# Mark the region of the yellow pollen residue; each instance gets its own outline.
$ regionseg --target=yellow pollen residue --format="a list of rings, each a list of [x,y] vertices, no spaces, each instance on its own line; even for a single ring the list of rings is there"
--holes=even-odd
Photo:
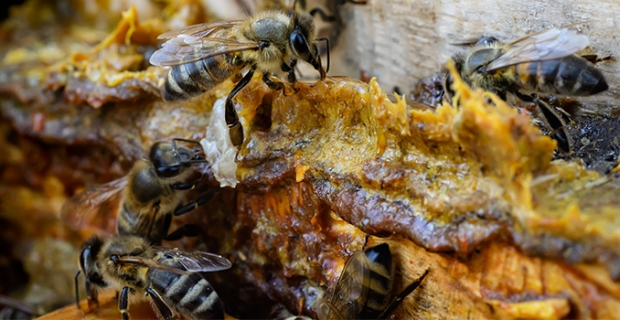
[[[123,43],[128,45],[131,44],[131,37],[136,29],[138,22],[138,13],[134,4],[132,7],[122,13],[122,19],[117,26],[115,30],[96,46],[92,51],[97,52],[104,48],[109,46],[113,43]]]
[[[303,181],[306,171],[311,167],[308,165],[304,165],[300,164],[299,159],[299,154],[296,154],[294,160],[295,160],[295,164],[296,182],[300,182]]]

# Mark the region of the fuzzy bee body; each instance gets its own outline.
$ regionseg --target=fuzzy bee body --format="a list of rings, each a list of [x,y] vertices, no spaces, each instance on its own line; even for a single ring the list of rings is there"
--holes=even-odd
[[[232,100],[238,92],[250,82],[255,72],[260,72],[263,76],[262,80],[273,90],[284,90],[285,86],[281,79],[294,86],[297,80],[294,69],[299,59],[308,62],[320,73],[323,80],[327,72],[323,69],[316,43],[315,26],[311,15],[290,10],[289,12],[269,11],[261,12],[245,20],[235,21],[224,21],[194,25],[183,29],[164,33],[158,37],[166,40],[160,49],[154,52],[149,60],[151,64],[171,67],[162,90],[162,96],[165,101],[183,100],[208,91],[218,84],[231,77],[247,70],[242,79],[238,81],[227,97],[225,119],[229,129],[229,135],[234,146],[242,145],[244,139],[242,127]]]
[[[428,270],[417,280],[410,284],[399,294],[393,295],[395,272],[395,266],[392,260],[392,255],[388,244],[384,243],[364,250],[355,252],[347,261],[330,299],[318,299],[315,305],[319,319],[382,319],[390,315],[408,294],[417,288],[430,270]]]
[[[585,59],[573,54],[557,59],[525,62],[486,72],[484,67],[480,67],[482,61],[490,61],[504,54],[506,50],[502,47],[493,47],[489,48],[483,48],[473,52],[464,63],[465,74],[470,76],[464,78],[469,83],[489,91],[498,90],[505,91],[515,88],[546,94],[557,94],[575,96],[587,96],[599,93],[606,90],[608,86],[601,72]],[[478,71],[467,73],[472,69],[479,69]]]
[[[151,246],[145,239],[134,236],[115,236],[107,239],[91,238],[86,243],[79,260],[80,270],[85,274],[87,281],[87,290],[89,294],[99,288],[111,288],[120,290],[119,307],[124,319],[130,319],[127,310],[130,295],[139,298],[149,296],[155,311],[161,319],[169,319],[178,315],[198,319],[216,319],[225,317],[223,304],[213,287],[197,272],[210,272],[228,269],[231,265],[230,261],[218,255],[198,251],[186,252],[182,250]]]
[[[164,101],[171,101],[184,100],[201,94],[210,90],[233,75],[239,73],[241,69],[237,58],[231,54],[224,54],[185,64],[173,66],[167,76],[167,78],[162,92]]]
[[[391,253],[387,244],[383,244],[370,248],[364,251],[368,265],[368,288],[367,299],[363,305],[359,314],[359,318],[364,319],[378,319],[382,313],[386,310],[390,302],[389,298],[392,291],[395,270],[392,261]]]
[[[176,207],[183,203],[179,193],[175,192],[171,187],[156,175],[149,162],[145,160],[141,160],[135,164],[128,176],[128,182],[127,189],[124,194],[117,216],[117,233],[121,235],[139,235],[156,244],[166,237],[171,223],[172,213]],[[157,205],[159,209],[156,214],[152,212],[152,208]],[[180,177],[179,181],[184,181],[189,172]]]
[[[551,134],[558,142],[559,149],[569,155],[572,151],[572,145],[563,119],[553,108],[543,101],[522,92],[576,96],[590,96],[609,89],[603,74],[585,59],[574,54],[589,44],[587,36],[578,34],[566,28],[545,30],[519,39],[507,44],[501,43],[491,37],[481,39],[468,54],[454,56],[455,65],[463,80],[473,87],[478,87],[497,94],[503,99],[506,99],[506,93],[511,93],[525,102],[533,102],[542,112],[543,118],[549,127]],[[451,75],[447,72],[444,81],[444,91],[449,99],[454,93],[451,88]]]
[[[158,142],[152,145],[147,159],[138,160],[126,176],[103,185],[100,185],[76,195],[67,201],[61,210],[61,217],[67,224],[79,227],[86,222],[97,218],[99,207],[120,195],[120,199],[116,219],[116,232],[121,235],[137,235],[146,239],[152,244],[159,244],[164,240],[177,240],[184,236],[192,236],[199,235],[195,225],[186,225],[171,233],[169,231],[173,216],[182,215],[209,201],[214,194],[211,190],[183,206],[184,190],[193,189],[202,179],[194,181],[187,181],[193,172],[190,168],[193,163],[207,162],[194,150],[176,146],[176,142],[183,141],[199,145],[198,141],[179,139],[173,139],[173,143]]]
[[[148,270],[148,277],[150,280],[150,287],[168,306],[172,306],[180,313],[196,319],[220,319],[224,317],[224,307],[213,287],[197,273],[187,274],[175,274],[170,272],[153,269]],[[162,256],[156,261],[175,268],[184,269],[182,265],[173,258]]]

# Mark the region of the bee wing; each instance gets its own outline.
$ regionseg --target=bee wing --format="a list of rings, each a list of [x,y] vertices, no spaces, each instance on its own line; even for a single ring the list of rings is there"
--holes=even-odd
[[[336,320],[347,319],[340,314],[339,310],[328,300],[323,298],[324,299],[318,299],[315,303],[315,310],[317,314],[319,320],[338,319]]]
[[[509,45],[511,47],[504,54],[496,59],[488,65],[487,71],[490,71],[525,62],[557,59],[565,57],[575,53],[589,45],[589,40],[587,36],[582,34],[577,34],[576,31],[565,28],[560,29],[554,28],[530,35],[519,39]]]
[[[158,37],[160,39],[167,39],[159,50],[155,51],[149,60],[151,64],[162,66],[171,66],[189,63],[209,58],[218,55],[248,50],[255,50],[259,48],[259,44],[255,42],[239,42],[231,38],[227,38],[224,36],[219,36],[217,31],[231,28],[241,23],[241,21],[219,21],[221,22],[205,23],[187,27],[183,29],[170,31],[163,34]]]
[[[121,263],[128,264],[132,264],[146,267],[150,269],[154,269],[173,273],[178,274],[190,274],[191,272],[187,270],[181,269],[174,266],[165,264],[161,262],[145,257],[138,256],[124,256],[117,258]]]
[[[348,259],[345,265],[332,295],[330,308],[337,310],[339,314],[344,316],[344,319],[353,317],[359,313],[366,301],[368,289],[370,284],[369,269],[368,261],[363,251],[357,251]]]
[[[112,205],[120,200],[121,192],[127,183],[127,176],[109,182],[89,188],[73,196],[64,203],[60,211],[60,220],[74,229],[93,228],[108,234],[112,234],[116,226],[115,219],[109,219],[109,215],[101,213],[106,211],[117,213],[108,204]]]
[[[177,248],[153,247],[156,251],[164,253],[166,255],[173,255],[181,264],[185,268],[187,272],[214,272],[228,269],[233,265],[230,261],[224,257],[216,254],[200,251],[194,251],[188,252]]]
[[[183,35],[191,36],[199,38],[206,37],[220,29],[225,28],[229,28],[233,26],[241,24],[244,20],[236,20],[232,21],[223,21],[211,22],[193,25],[183,28],[169,31],[159,35],[157,39],[164,40],[170,39]]]

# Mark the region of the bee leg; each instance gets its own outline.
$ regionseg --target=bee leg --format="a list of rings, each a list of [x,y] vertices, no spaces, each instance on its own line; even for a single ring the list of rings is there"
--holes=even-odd
[[[89,310],[92,310],[94,305],[94,309],[97,310],[99,307],[98,295],[98,291],[96,290],[89,279],[86,279],[86,286],[85,284],[87,295],[88,293],[87,302]]]
[[[278,80],[272,79],[272,75],[269,73],[264,73],[262,79],[263,81],[270,89],[275,90],[281,90],[284,88],[284,84]]]
[[[235,86],[229,94],[226,100],[225,105],[225,120],[227,125],[229,129],[229,135],[231,139],[233,145],[236,147],[240,146],[243,142],[244,138],[243,132],[243,128],[241,124],[236,110],[232,100],[240,90],[244,88],[251,80],[254,74],[254,66]]]
[[[78,310],[81,309],[79,302],[79,290],[78,285],[79,287],[78,278],[78,277],[81,273],[80,269],[76,274],[74,278],[75,292],[76,305]]]
[[[281,70],[288,73],[287,78],[288,82],[293,84],[297,82],[296,76],[295,73],[295,68],[297,64],[297,60],[292,60],[289,66],[284,61],[281,65]]]
[[[517,92],[514,94],[520,99],[526,102],[534,103],[542,113],[546,125],[551,131],[551,136],[557,141],[559,150],[566,154],[572,154],[572,144],[566,129],[566,124],[560,115],[549,105],[543,101]]]
[[[572,152],[572,147],[571,142],[569,136],[566,131],[566,125],[563,119],[546,103],[538,99],[534,98],[533,101],[536,105],[541,111],[544,117],[546,123],[550,128],[552,132],[552,137],[556,140],[558,144],[558,148],[564,153],[569,154]]]
[[[283,82],[282,82],[271,74],[269,73],[265,73],[264,72],[262,80],[270,89],[275,90],[282,90],[284,96],[288,96],[286,89],[287,89],[287,85],[286,87]],[[293,88],[295,92],[296,93],[299,89],[293,86]]]
[[[204,172],[199,179],[193,181],[182,183],[175,183],[171,185],[172,189],[177,190],[193,190],[196,186],[202,182],[205,176]]]
[[[203,205],[208,202],[212,199],[216,192],[213,190],[211,190],[199,196],[196,200],[192,201],[187,204],[180,206],[175,209],[174,214],[176,216],[182,215],[195,209],[199,206]]]
[[[153,303],[157,310],[156,310],[162,318],[168,320],[168,319],[172,319],[173,315],[173,313],[171,309],[165,304],[159,294],[152,289],[153,288],[148,287],[146,290],[148,295],[150,296],[153,302]]]
[[[199,141],[188,139],[178,138],[174,138],[173,137],[172,142],[173,149],[176,149],[176,142],[184,142],[192,144],[196,144],[201,147],[199,148],[202,149],[202,146]]]
[[[121,292],[119,302],[118,308],[122,315],[122,319],[125,320],[129,320],[129,317],[127,309],[128,305],[128,297],[129,287],[124,287]]]
[[[201,228],[197,225],[193,224],[187,224],[177,229],[173,232],[169,234],[165,237],[165,240],[170,241],[175,241],[180,239],[184,237],[194,237],[198,236],[201,232]]]
[[[295,85],[297,81],[296,75],[295,72],[297,64],[297,60],[292,60],[289,66],[286,63],[282,63],[281,67],[282,71],[286,72],[288,73],[287,77],[287,81],[293,86],[294,92],[295,93],[299,92],[299,87],[298,89]]]
[[[318,14],[322,21],[327,22],[335,22],[336,20],[335,16],[331,15],[327,15],[322,9],[318,8],[315,8],[311,10],[310,9],[309,14],[314,17]]]
[[[414,291],[418,287],[429,272],[430,268],[425,271],[423,275],[413,282],[408,286],[400,293],[393,298],[389,305],[382,313],[377,319],[383,319],[390,315],[410,293]]]

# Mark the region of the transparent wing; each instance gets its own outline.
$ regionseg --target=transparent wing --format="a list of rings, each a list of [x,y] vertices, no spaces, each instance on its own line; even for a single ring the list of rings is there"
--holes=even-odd
[[[228,32],[230,28],[241,23],[241,21],[221,21],[219,22],[207,23],[190,26],[183,29],[170,31],[163,34],[158,37],[160,39],[167,39],[159,50],[155,51],[149,60],[151,64],[162,66],[171,66],[189,63],[228,53],[249,50],[255,50],[259,48],[259,44],[255,42],[241,42],[229,37]]]
[[[324,299],[318,299],[315,303],[315,310],[317,314],[319,320],[342,320],[347,319],[343,316],[342,316],[335,306],[328,300],[323,298]]]
[[[146,257],[138,256],[123,256],[119,258],[119,262],[127,264],[132,264],[146,267],[150,269],[154,269],[173,273],[178,274],[190,274],[191,272],[187,270],[181,269],[174,266],[163,263]]]
[[[565,28],[560,29],[554,28],[520,38],[509,45],[510,48],[502,55],[488,65],[487,70],[490,71],[521,63],[533,61],[549,60],[562,58],[571,55],[584,48],[589,45],[589,40],[587,36],[582,34],[577,34],[576,31]]]
[[[153,247],[153,249],[159,252],[175,257],[188,272],[214,272],[229,269],[233,264],[226,258],[216,254],[200,251],[193,251],[189,252],[175,248],[157,247]]]
[[[115,215],[117,211],[116,205],[120,202],[121,192],[127,184],[127,175],[116,180],[89,188],[80,193],[74,195],[64,203],[60,211],[60,219],[67,225],[73,228],[78,229],[93,228],[108,234],[112,234],[114,232],[116,225]]]
[[[330,308],[335,308],[338,312],[338,314],[344,316],[344,319],[355,317],[362,310],[367,298],[368,289],[370,285],[369,268],[368,261],[363,251],[357,251],[348,259],[337,283],[331,299],[331,304]],[[329,317],[333,318],[335,315]]]
[[[215,32],[220,29],[227,28],[240,24],[244,21],[240,20],[235,21],[221,21],[205,23],[193,25],[183,28],[166,32],[158,36],[158,39],[164,40],[171,39],[177,37],[181,35],[191,36],[196,38],[200,38],[207,37]]]

